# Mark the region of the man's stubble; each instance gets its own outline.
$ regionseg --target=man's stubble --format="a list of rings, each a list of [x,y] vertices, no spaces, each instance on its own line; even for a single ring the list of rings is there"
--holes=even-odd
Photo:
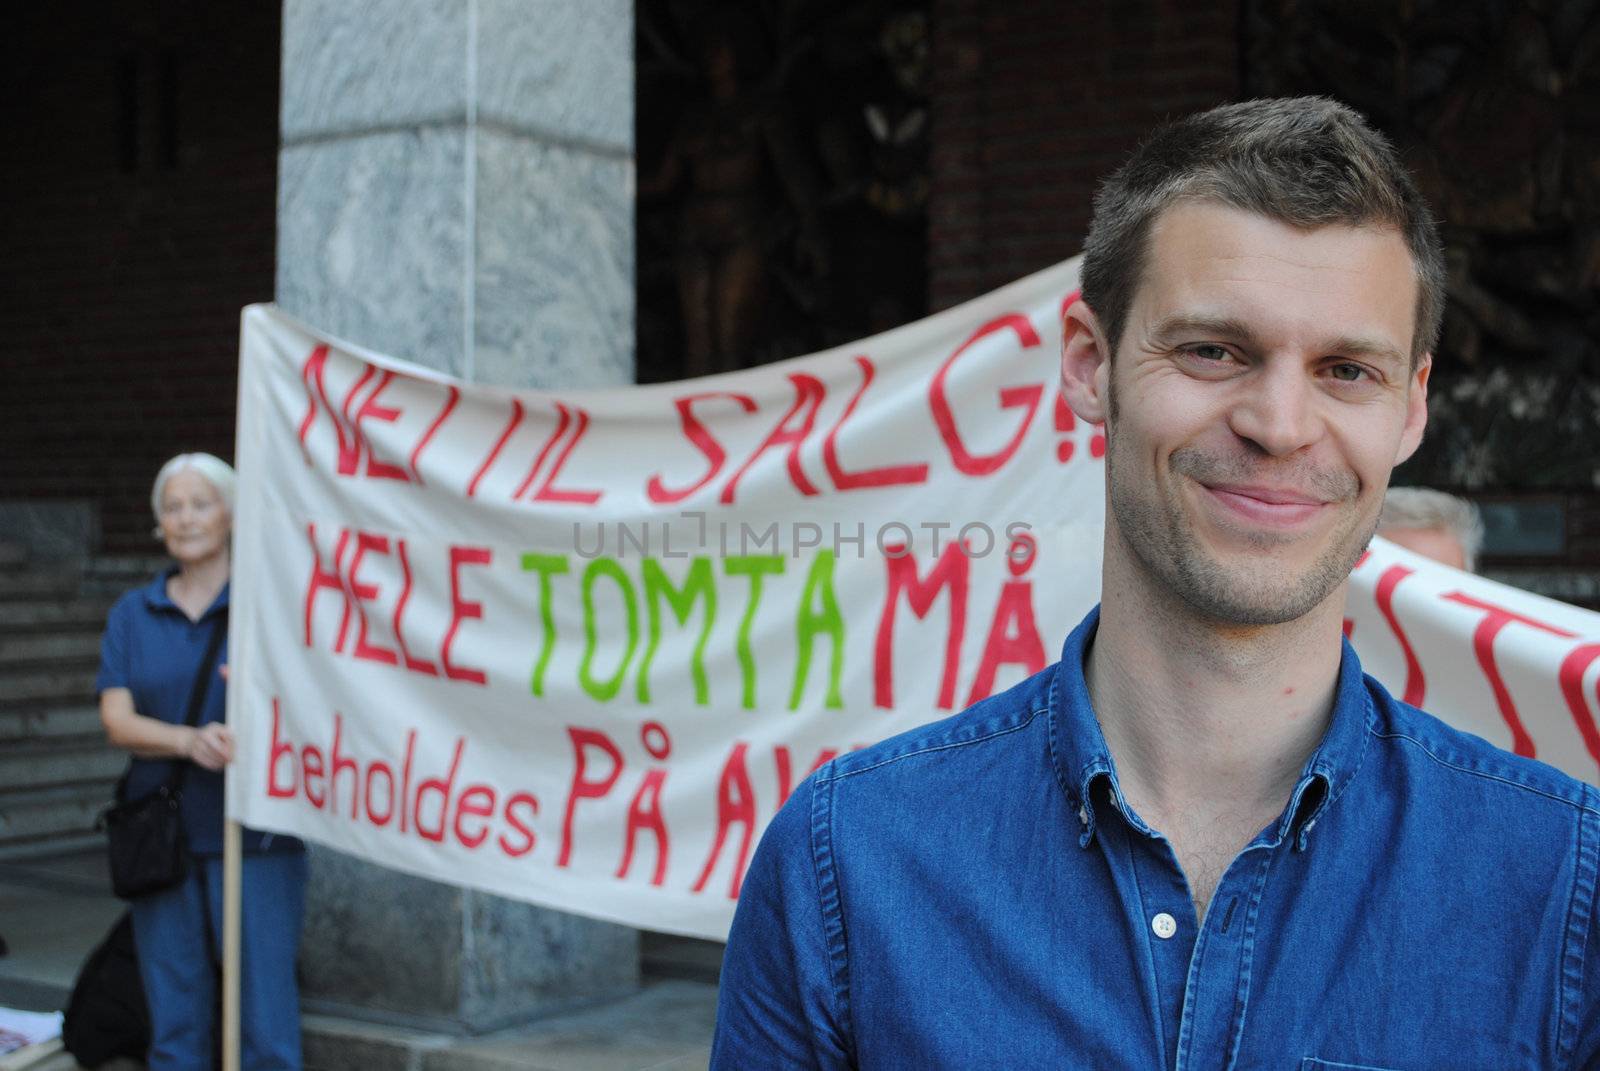
[[[1351,511],[1349,519],[1329,536],[1327,545],[1311,565],[1290,576],[1272,553],[1280,541],[1265,531],[1246,538],[1259,553],[1230,565],[1211,555],[1195,537],[1177,496],[1141,495],[1131,480],[1119,480],[1116,474],[1118,398],[1113,376],[1108,391],[1106,474],[1111,514],[1122,542],[1156,583],[1206,619],[1234,626],[1268,626],[1298,620],[1314,610],[1344,582],[1376,532],[1378,515],[1363,518],[1354,508],[1361,489],[1358,477],[1352,471],[1320,468],[1303,461],[1279,461],[1260,455],[1219,458],[1192,447],[1180,447],[1170,456],[1171,473],[1210,484],[1249,483],[1270,471],[1271,481],[1313,491]]]

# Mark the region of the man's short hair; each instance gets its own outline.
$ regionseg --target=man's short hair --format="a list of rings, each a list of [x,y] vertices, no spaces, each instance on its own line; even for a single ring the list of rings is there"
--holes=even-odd
[[[1097,191],[1082,267],[1082,296],[1098,318],[1114,352],[1143,272],[1151,224],[1162,211],[1180,202],[1214,202],[1308,229],[1332,224],[1391,226],[1402,234],[1416,267],[1419,289],[1411,356],[1413,365],[1436,345],[1445,302],[1445,267],[1434,218],[1391,143],[1351,108],[1321,96],[1255,100],[1225,105],[1163,125]]]
[[[1484,526],[1480,512],[1471,501],[1437,490],[1417,487],[1390,487],[1386,493],[1378,527],[1378,534],[1394,529],[1441,529],[1454,535],[1461,547],[1466,571],[1473,572],[1484,538]]]

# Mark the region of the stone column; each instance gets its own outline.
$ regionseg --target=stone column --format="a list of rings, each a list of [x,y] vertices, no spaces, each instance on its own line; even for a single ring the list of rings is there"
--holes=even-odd
[[[338,337],[472,380],[518,386],[576,388],[632,383],[634,371],[633,110],[633,0],[284,0],[276,300],[288,313]],[[638,985],[638,932],[393,873],[326,850],[315,850],[302,963],[307,1007],[436,1028],[482,1030],[529,1017],[545,1008]]]

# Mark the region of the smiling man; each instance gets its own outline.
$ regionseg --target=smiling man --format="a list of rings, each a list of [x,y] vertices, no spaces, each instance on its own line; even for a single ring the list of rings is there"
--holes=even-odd
[[[1442,257],[1433,221],[1391,146],[1345,106],[1313,98],[1231,104],[1160,129],[1099,192],[1084,262],[1083,299],[1064,311],[1063,392],[1079,416],[1108,426],[1103,601],[1067,639],[1060,663],[954,717],[832,761],[804,784],[775,819],[750,865],[725,959],[713,1067],[1064,1068],[1539,1069],[1600,1067],[1600,928],[1593,924],[1600,849],[1600,798],[1591,788],[1403,706],[1364,673],[1341,633],[1347,576],[1375,530],[1391,470],[1419,445],[1443,300]]]

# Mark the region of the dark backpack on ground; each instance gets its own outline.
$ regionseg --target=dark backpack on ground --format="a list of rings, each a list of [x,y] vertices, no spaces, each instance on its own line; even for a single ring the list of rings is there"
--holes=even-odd
[[[62,1043],[84,1068],[96,1068],[120,1055],[143,1061],[151,1041],[151,1027],[139,970],[131,917],[126,911],[103,941],[91,953],[79,974],[63,1018]]]

